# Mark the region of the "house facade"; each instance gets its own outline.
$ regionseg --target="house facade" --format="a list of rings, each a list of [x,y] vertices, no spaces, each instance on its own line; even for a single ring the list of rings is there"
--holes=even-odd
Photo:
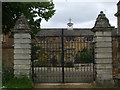
[[[78,52],[81,52],[84,48],[85,50],[85,48],[90,50],[90,49],[92,50],[93,33],[90,29],[84,29],[76,28],[69,30],[67,28],[61,29],[63,28],[53,28],[49,29],[50,28],[42,30],[36,35],[36,40],[39,45],[40,45],[43,50],[44,47],[45,52],[46,50],[49,58],[49,60],[53,58],[53,57],[57,59],[57,62],[61,63],[61,54],[60,54],[62,51],[62,29],[63,31],[63,38],[64,42],[63,40],[64,48],[64,61],[67,62],[75,62],[75,58]]]

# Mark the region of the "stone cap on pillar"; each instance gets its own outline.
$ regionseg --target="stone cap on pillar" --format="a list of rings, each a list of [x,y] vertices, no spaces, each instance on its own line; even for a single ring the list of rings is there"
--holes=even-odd
[[[107,29],[113,28],[110,24],[108,19],[104,13],[102,12],[104,11],[101,11],[97,18],[94,26],[92,30],[93,32],[101,30],[109,30]],[[105,29],[103,29],[103,28],[104,28]]]
[[[110,23],[109,25],[109,20],[108,19],[103,12],[104,11],[101,11],[96,20],[94,28],[95,27],[111,27]]]
[[[117,4],[117,13],[115,15],[116,17],[120,15],[120,0]]]
[[[19,32],[31,32],[28,22],[26,18],[23,13],[21,15],[16,22],[14,27],[12,31],[15,33],[16,31],[16,33]]]

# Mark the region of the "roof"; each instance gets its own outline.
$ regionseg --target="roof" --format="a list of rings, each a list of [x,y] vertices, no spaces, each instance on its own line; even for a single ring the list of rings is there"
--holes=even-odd
[[[64,36],[93,36],[94,34],[91,30],[90,28],[73,28],[73,30],[67,30],[67,28],[44,28],[45,29],[41,29],[41,31],[37,33],[36,37],[37,36],[40,37],[45,36],[49,36],[47,37],[53,36],[57,36],[55,37],[60,36],[62,35],[62,29],[64,30]],[[117,34],[117,28],[114,28],[112,31],[112,36],[116,36]]]
[[[89,28],[73,28],[73,30],[67,30],[67,28],[65,28],[63,29],[64,33],[64,36],[91,36],[95,34],[90,30],[92,29]],[[38,32],[36,36],[61,36],[62,34],[62,28],[45,28],[43,29],[39,32]]]

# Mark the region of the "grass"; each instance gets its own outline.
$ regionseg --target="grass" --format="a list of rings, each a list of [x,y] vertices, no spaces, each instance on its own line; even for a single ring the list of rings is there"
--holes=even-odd
[[[9,90],[13,90],[13,88],[19,88],[21,90],[22,87],[22,90],[24,89],[25,90],[28,88],[33,88],[33,83],[31,79],[32,78],[29,78],[25,75],[19,75],[19,77],[15,77],[13,72],[13,68],[4,66],[4,62],[3,64],[2,75],[2,88],[6,88],[3,90],[8,90],[9,87]]]
[[[25,90],[28,88],[29,90],[29,88],[33,88],[33,84],[31,79],[30,79],[26,76],[22,76],[18,77],[15,77],[8,81],[5,85],[5,87],[10,88],[25,88]]]

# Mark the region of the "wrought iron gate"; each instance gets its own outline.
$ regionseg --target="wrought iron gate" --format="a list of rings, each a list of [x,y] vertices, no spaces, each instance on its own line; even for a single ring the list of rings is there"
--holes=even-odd
[[[94,61],[94,49],[93,40],[93,36],[68,36],[64,34],[64,30],[62,30],[60,36],[48,37],[47,36],[41,37],[38,38],[38,42],[32,44],[32,75],[34,82],[38,83],[42,82],[43,83],[81,83],[90,82],[94,81],[95,74]]]

